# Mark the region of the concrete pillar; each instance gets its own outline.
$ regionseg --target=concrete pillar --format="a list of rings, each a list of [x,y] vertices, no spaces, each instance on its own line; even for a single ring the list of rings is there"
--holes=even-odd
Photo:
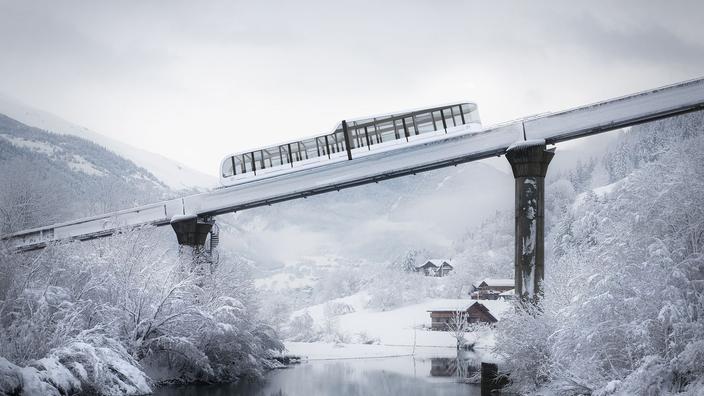
[[[515,179],[515,270],[514,276],[516,293],[522,300],[536,302],[542,292],[540,288],[544,275],[544,181],[548,166],[554,155],[554,149],[547,150],[543,140],[518,142],[507,149],[506,157],[512,168]]]
[[[178,242],[181,245],[193,246],[194,247],[204,246],[208,235],[214,223],[215,220],[199,218],[195,215],[181,215],[179,216],[174,216],[171,220],[171,224],[177,236]]]
[[[213,228],[215,223],[214,219],[210,218],[200,218],[195,215],[179,215],[172,218],[170,223],[176,234],[179,245],[179,257],[185,270],[195,276],[196,280],[195,284],[202,289],[205,287],[211,274],[213,261],[212,251],[209,251],[205,245],[209,234]],[[202,297],[200,294],[194,296],[196,302],[200,301]],[[211,238],[211,248],[214,246]],[[217,227],[214,232],[217,233]]]

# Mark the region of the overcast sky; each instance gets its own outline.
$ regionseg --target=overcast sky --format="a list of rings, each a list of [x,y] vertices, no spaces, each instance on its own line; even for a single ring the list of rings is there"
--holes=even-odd
[[[344,118],[465,99],[477,101],[484,124],[591,102],[704,75],[704,1],[554,1],[353,1],[279,2],[195,1],[0,1],[0,92],[121,141],[179,160],[196,169],[215,175],[221,157],[230,152],[323,132]]]

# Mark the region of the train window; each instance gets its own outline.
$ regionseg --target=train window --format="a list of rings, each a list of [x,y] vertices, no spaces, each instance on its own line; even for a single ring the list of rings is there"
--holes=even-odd
[[[365,147],[369,146],[371,142],[369,141],[368,136],[368,127],[363,126],[359,126],[357,130],[357,134],[359,138],[360,144],[361,147]],[[366,122],[363,123],[366,125]]]
[[[232,159],[232,157],[227,157],[227,158],[224,162],[222,168],[222,176],[225,177],[230,177],[234,175],[234,163]]]
[[[335,133],[336,143],[337,149],[338,147],[338,152],[346,151],[347,150],[346,145],[344,134],[342,130],[339,130],[341,131]]]
[[[300,149],[299,142],[293,142],[295,143],[291,143],[287,146],[290,148],[290,156],[293,162],[297,162],[302,160],[301,152]]]
[[[328,135],[328,142],[329,148],[331,153],[336,153],[340,151],[338,140],[338,136],[337,132],[332,134]]]
[[[387,121],[381,123],[377,125],[381,141],[382,142],[392,141],[398,138],[396,135],[395,129],[392,121]]]
[[[352,122],[348,124],[348,131],[352,148],[358,148],[363,146],[362,138],[363,138],[360,134],[358,129],[357,128],[357,122]]]
[[[242,155],[243,174],[244,173],[251,173],[253,170],[252,154],[251,153],[247,153]]]
[[[280,158],[282,162],[282,164],[289,164],[291,161],[290,154],[288,149],[288,145],[281,145],[280,147],[279,145]]]
[[[372,139],[372,143],[377,144],[382,142],[382,138],[379,126],[376,121],[376,119],[374,119],[372,123],[372,126],[370,126],[370,135]]]
[[[435,130],[442,130],[446,128],[443,124],[441,113],[440,111],[435,111],[433,112],[432,113],[432,117],[434,125]]]
[[[277,147],[264,150],[264,153],[267,159],[266,162],[268,163],[269,167],[277,167],[281,165],[282,165],[281,158],[279,151],[279,147],[277,145]]]
[[[321,155],[319,153],[319,148],[315,138],[311,138],[305,140],[301,142],[301,145],[304,150],[306,159],[316,158]]]
[[[452,126],[457,126],[458,124],[457,122],[456,124],[455,118],[457,115],[456,111],[454,107],[448,107],[446,111],[446,116],[449,116],[448,125],[452,124]]]
[[[453,120],[451,108],[444,108],[441,110],[441,114],[443,118],[445,123],[445,127],[448,128],[455,126]]]
[[[472,104],[463,104],[462,107],[465,117],[466,122],[479,122],[478,112],[476,110],[476,105]]]
[[[394,129],[395,139],[400,139],[402,135],[400,131],[399,133],[399,124],[396,119],[393,119],[392,121]]]
[[[461,104],[460,106],[465,123],[469,123],[472,121],[471,116],[471,109],[469,105],[470,104]]]
[[[370,135],[368,126],[363,126],[365,127],[359,128],[359,129],[362,135],[362,141],[366,146],[370,146],[374,143],[373,142]]]
[[[244,170],[240,155],[234,157],[234,174],[239,174],[244,173]]]
[[[462,125],[464,124],[462,120],[463,115],[462,115],[460,110],[460,106],[454,106],[450,109],[452,109],[453,118],[456,126],[458,125]]]
[[[264,163],[263,151],[259,150],[261,151],[257,151],[253,152],[254,157],[255,169],[263,169],[266,167]]]
[[[275,166],[273,160],[272,150],[273,149],[269,148],[267,149],[263,149],[262,152],[263,160],[264,164],[264,168],[269,168]],[[276,155],[276,156],[278,160],[278,151]]]
[[[406,129],[409,136],[417,135],[416,131],[413,117],[406,117],[403,119],[404,125]]]
[[[303,143],[299,141],[296,145],[298,153],[298,155],[297,157],[299,161],[302,161],[307,159],[307,153],[306,148],[303,144]]]
[[[318,152],[318,156],[327,156],[328,154],[328,150],[326,142],[325,136],[321,137],[317,137],[316,140],[316,147]]]
[[[433,124],[432,113],[423,113],[415,115],[415,119],[417,124],[418,129],[421,134],[435,131]]]

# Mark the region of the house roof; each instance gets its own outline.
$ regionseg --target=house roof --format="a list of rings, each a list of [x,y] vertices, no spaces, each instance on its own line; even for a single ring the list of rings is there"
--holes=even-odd
[[[443,264],[444,263],[451,264],[452,260],[450,259],[428,259],[426,263],[429,262],[437,266],[439,266]]]
[[[473,308],[484,312],[491,318],[495,321],[497,321],[496,318],[484,304],[474,301],[476,302],[472,302],[459,304],[456,307],[440,308],[429,310],[427,312],[462,312],[467,311]]]
[[[463,299],[439,299],[434,301],[426,310],[428,312],[446,312],[465,311],[474,304],[479,302],[475,300]],[[491,314],[491,315],[497,319],[501,319],[506,313],[511,311],[512,304],[504,300],[483,300],[479,303],[486,308]]]
[[[421,265],[414,267],[418,269],[424,268],[428,268],[433,267],[437,268],[439,266],[429,261]]]
[[[484,279],[478,283],[478,287],[484,284],[488,286],[509,287],[513,287],[515,284],[513,279],[490,278],[486,278]]]

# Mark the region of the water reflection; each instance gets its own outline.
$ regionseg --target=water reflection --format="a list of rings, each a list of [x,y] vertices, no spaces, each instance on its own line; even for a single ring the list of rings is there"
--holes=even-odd
[[[455,378],[459,372],[462,377],[469,372],[468,368],[473,366],[467,364],[472,360],[467,358],[415,359],[411,357],[398,357],[392,358],[325,361],[314,361],[286,369],[272,371],[263,382],[216,385],[206,385],[162,388],[155,393],[159,396],[184,396],[207,395],[219,396],[232,395],[285,396],[332,395],[341,396],[382,395],[400,395],[409,396],[432,395],[449,396],[464,395],[479,395],[479,387],[458,382]],[[437,374],[452,371],[450,375]]]
[[[456,377],[461,381],[469,379],[478,374],[480,370],[481,364],[479,359],[472,355],[464,355],[460,353],[457,357],[451,358],[431,358],[430,376],[435,377]]]

